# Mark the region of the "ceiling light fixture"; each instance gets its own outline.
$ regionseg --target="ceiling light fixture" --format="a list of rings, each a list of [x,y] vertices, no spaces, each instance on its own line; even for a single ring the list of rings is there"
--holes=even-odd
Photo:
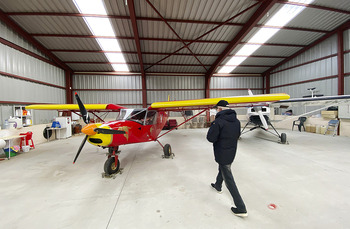
[[[111,23],[109,18],[87,17],[82,17],[88,26],[90,30],[94,36],[107,36],[116,37]],[[102,0],[72,0],[81,14],[106,15],[107,13],[104,5]],[[118,62],[121,64],[113,64],[111,65],[116,72],[125,71],[129,72],[129,69],[127,65],[124,57],[122,53],[105,53],[106,58],[111,62]],[[96,40],[103,51],[121,51],[119,43],[116,38],[96,38]]]

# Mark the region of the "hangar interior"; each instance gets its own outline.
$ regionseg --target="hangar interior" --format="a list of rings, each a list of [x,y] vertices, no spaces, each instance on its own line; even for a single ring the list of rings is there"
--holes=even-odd
[[[212,155],[212,148],[205,138],[207,127],[214,117],[209,112],[197,119],[203,121],[203,125],[183,125],[163,137],[172,145],[176,157],[172,160],[160,160],[161,148],[155,143],[143,143],[124,146],[120,159],[125,172],[112,179],[101,179],[104,150],[87,144],[83,150],[79,163],[72,167],[71,162],[84,136],[73,131],[73,137],[57,140],[57,133],[46,138],[43,130],[59,117],[68,114],[52,110],[25,110],[25,106],[32,104],[77,104],[74,94],[78,93],[84,104],[117,104],[124,107],[145,108],[155,102],[227,97],[248,95],[248,89],[255,94],[288,93],[291,99],[350,95],[350,0],[174,0],[0,0],[0,139],[32,131],[35,147],[8,160],[5,154],[0,153],[0,169],[4,178],[0,183],[0,215],[5,219],[0,222],[0,228],[42,228],[54,225],[60,228],[210,228],[231,223],[236,228],[345,228],[350,222],[347,216],[349,186],[347,182],[349,169],[350,105],[346,102],[334,105],[330,102],[325,104],[304,103],[271,109],[270,119],[278,131],[287,133],[289,145],[278,144],[276,139],[263,133],[249,133],[239,141],[238,156],[233,165],[234,175],[248,204],[249,217],[245,220],[229,215],[230,197],[227,191],[216,197],[208,187],[215,177],[217,168]],[[291,131],[292,123],[301,116],[306,116],[306,131]],[[329,120],[339,120],[339,127],[333,138],[331,132],[323,135]],[[240,123],[245,126],[247,108],[236,108]],[[171,112],[169,118],[181,123],[184,119],[179,112]],[[83,120],[72,114],[72,124],[84,126]],[[20,145],[19,138],[6,141],[6,147]],[[105,115],[104,120],[115,120],[117,114],[112,112]],[[275,203],[277,208],[272,209],[268,207]]]

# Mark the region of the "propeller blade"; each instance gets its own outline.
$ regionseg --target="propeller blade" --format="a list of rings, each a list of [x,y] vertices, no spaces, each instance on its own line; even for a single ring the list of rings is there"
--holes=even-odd
[[[262,123],[264,128],[266,129],[264,130],[268,130],[268,125],[265,118],[264,117],[261,110],[259,108],[258,112],[261,122]]]
[[[125,131],[117,130],[110,129],[100,128],[95,128],[94,131],[100,134],[125,134]]]
[[[77,100],[80,111],[81,114],[85,123],[88,124],[90,121],[90,119],[87,111],[84,105],[80,99],[76,91],[75,95],[76,99]]]
[[[82,149],[85,144],[86,140],[87,142],[88,135],[85,135],[85,137],[82,142],[80,146],[73,162],[74,165]]]

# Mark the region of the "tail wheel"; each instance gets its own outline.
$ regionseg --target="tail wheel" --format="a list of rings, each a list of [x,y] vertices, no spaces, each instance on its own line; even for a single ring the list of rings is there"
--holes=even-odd
[[[111,157],[107,159],[104,165],[104,170],[106,174],[110,175],[118,172],[119,170],[120,165],[120,161],[118,159],[117,163],[117,167],[115,164],[115,157]]]
[[[165,159],[166,158],[167,158],[171,156],[172,155],[171,146],[168,144],[166,144],[163,149]]]
[[[284,144],[287,142],[287,138],[286,133],[281,133],[281,143]]]

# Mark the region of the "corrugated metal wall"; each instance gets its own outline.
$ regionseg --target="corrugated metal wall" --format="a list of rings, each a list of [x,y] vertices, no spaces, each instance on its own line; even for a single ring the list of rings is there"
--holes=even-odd
[[[77,91],[80,97],[84,103],[110,103],[124,105],[142,105],[142,95],[141,76],[130,76],[108,75],[73,75],[73,92]],[[73,103],[76,103],[75,99]]]
[[[248,88],[255,94],[262,94],[263,82],[262,77],[258,76],[254,76],[246,77],[248,76],[240,77],[220,77],[214,76],[216,77],[212,77],[210,84],[210,97],[212,98],[219,97],[240,96],[244,95],[248,95]],[[237,114],[246,114],[246,109],[236,109]]]
[[[332,55],[336,55],[337,51],[337,36],[335,35],[321,43],[276,69],[277,73],[271,73],[270,80],[270,86],[272,87],[291,84],[293,85],[282,87],[272,88],[270,93],[283,92],[289,93],[293,97],[301,97],[308,94],[307,88],[313,87],[317,87],[318,94],[331,95],[337,94],[337,85],[334,85],[334,80],[332,79],[300,84],[294,84],[294,83],[325,77],[333,76],[337,75],[337,57]],[[325,57],[332,56],[315,62],[314,62],[289,69],[288,68],[302,64],[306,62]]]
[[[63,70],[59,68],[26,54],[6,45],[0,44],[0,71],[5,73],[27,78],[30,79],[44,82],[63,87],[65,86],[65,74]],[[4,75],[0,75],[0,101],[6,101],[10,103],[23,103],[27,102],[40,103],[65,103],[66,99],[65,90],[41,84],[10,77]],[[6,40],[43,57],[45,57],[31,45],[1,22],[0,23],[0,32],[1,38]],[[52,120],[52,112],[46,112],[47,116],[39,112],[35,111],[33,123],[35,124],[44,123],[48,120]],[[8,105],[1,104],[0,106],[4,106],[4,109],[1,108],[2,113],[2,117],[0,121],[2,126],[5,119],[9,118],[9,116],[13,116],[13,109],[7,109]]]
[[[147,85],[147,102],[149,106],[152,102],[163,101],[167,101],[169,95],[171,100],[201,99],[205,97],[204,89],[205,87],[205,76],[166,76],[162,75],[162,76],[151,75],[147,77],[146,83]],[[177,116],[181,116],[181,114],[177,112],[172,112],[169,114],[173,117]]]
[[[73,93],[78,92],[81,99],[85,104],[94,103],[108,103],[117,104],[128,107],[133,108],[142,108],[142,83],[141,76],[136,75],[128,75],[124,76],[116,75],[89,75],[77,74],[73,76]],[[115,119],[117,114],[113,113],[109,113],[105,118],[105,120],[110,119]],[[73,102],[76,103],[76,101],[73,97]]]
[[[338,95],[338,81],[337,74],[338,76],[337,55],[337,35],[334,35],[321,43],[276,69],[270,76],[271,93],[284,92],[290,94],[292,98],[298,98],[312,94],[306,89],[316,87],[316,93],[326,95]],[[344,90],[344,94],[350,94],[350,52],[349,54],[350,46],[350,29],[343,32],[344,48],[344,71],[345,75]],[[300,108],[293,112],[299,114],[306,111]],[[320,78],[327,78],[322,80],[316,80]],[[312,62],[312,60],[322,59],[317,61]],[[311,61],[311,62],[312,63],[304,64],[304,63]],[[302,82],[304,81],[312,81],[310,82]]]
[[[157,101],[166,101],[169,95],[171,100],[197,99],[205,98],[204,90],[205,84],[205,80],[204,76],[148,76],[146,81],[147,85],[147,91],[148,89],[147,96],[148,100],[147,103],[150,104]]]

